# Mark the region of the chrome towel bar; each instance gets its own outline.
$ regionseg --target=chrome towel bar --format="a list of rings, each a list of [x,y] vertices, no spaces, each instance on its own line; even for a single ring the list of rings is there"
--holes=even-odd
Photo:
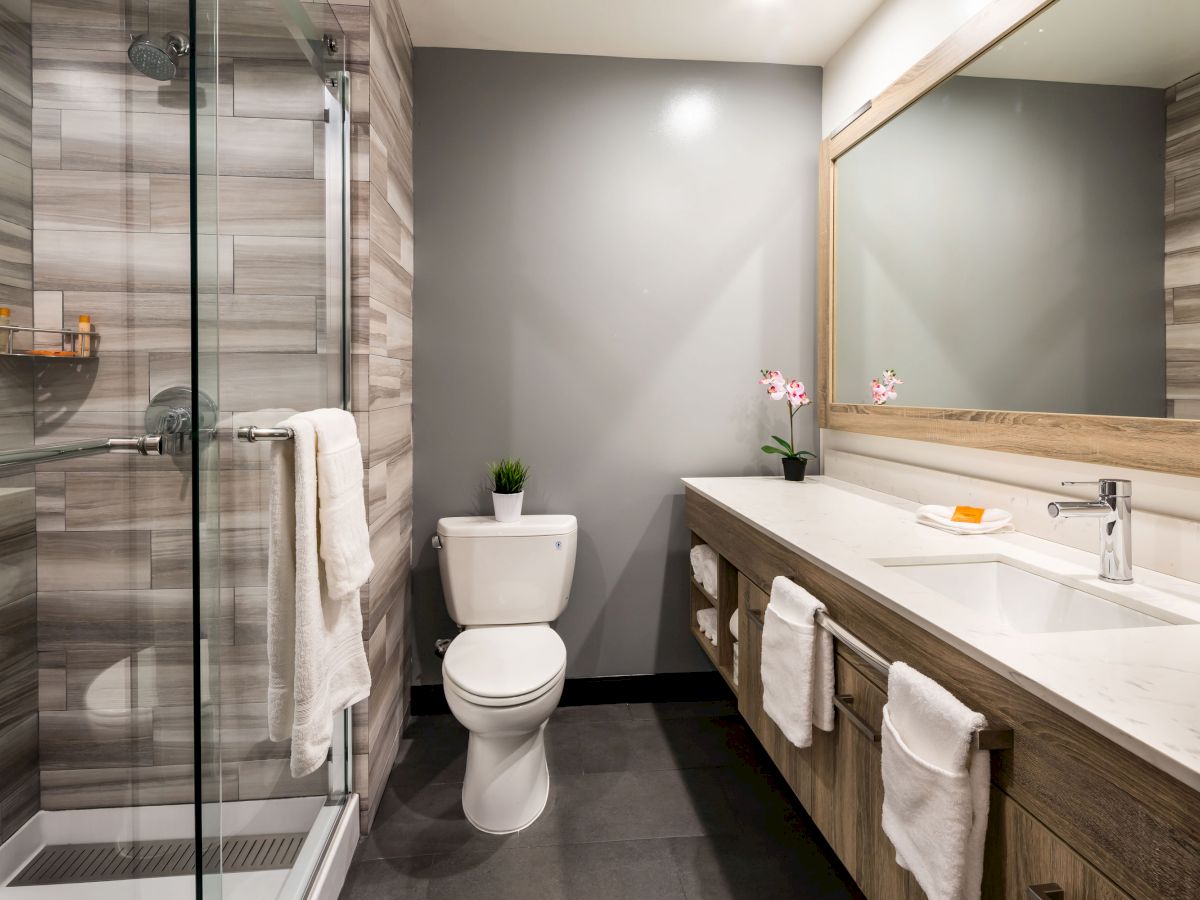
[[[243,426],[236,429],[236,436],[238,440],[252,443],[260,441],[280,441],[293,439],[294,433],[290,427],[271,427]]]
[[[849,649],[873,670],[886,679],[890,671],[890,663],[856,636],[833,620],[827,613],[820,611],[815,615],[816,623]],[[973,750],[995,751],[1012,749],[1014,745],[1013,729],[988,727],[976,732],[972,744]],[[853,699],[845,695],[837,695],[834,703],[843,714],[852,713],[847,708]],[[846,716],[859,728],[866,724],[856,715]],[[761,627],[764,621],[763,613],[750,612]],[[867,726],[867,733],[875,740],[879,739],[874,731]]]

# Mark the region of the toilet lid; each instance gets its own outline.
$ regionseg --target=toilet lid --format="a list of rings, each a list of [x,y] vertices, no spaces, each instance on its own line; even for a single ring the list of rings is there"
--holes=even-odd
[[[566,660],[566,649],[562,640],[552,628],[544,625],[520,625],[514,626],[481,627],[468,629],[453,639],[443,660],[444,676],[470,694],[484,698],[510,698],[532,693],[550,682],[563,670]]]

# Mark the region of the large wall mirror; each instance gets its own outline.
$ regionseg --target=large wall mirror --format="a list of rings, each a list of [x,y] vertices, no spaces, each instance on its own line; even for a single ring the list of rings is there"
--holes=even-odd
[[[837,157],[832,204],[833,404],[872,404],[871,380],[891,368],[903,379],[887,406],[1105,416],[1200,419],[1200,1],[1191,0],[1057,0]]]

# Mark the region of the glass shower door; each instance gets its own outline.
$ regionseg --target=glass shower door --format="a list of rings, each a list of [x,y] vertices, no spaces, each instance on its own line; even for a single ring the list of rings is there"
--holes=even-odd
[[[350,791],[349,713],[336,713],[329,761],[310,773],[292,774],[289,740],[272,740],[268,730],[267,579],[272,442],[245,439],[244,429],[271,428],[296,411],[347,406],[347,91],[344,37],[329,6],[292,1],[196,0],[197,50],[194,92],[194,231],[196,260],[193,382],[197,397],[211,397],[215,428],[202,437],[193,461],[196,479],[196,655],[200,683],[196,706],[199,825],[203,843],[219,837],[219,853],[211,855],[200,885],[205,897],[303,897]]]

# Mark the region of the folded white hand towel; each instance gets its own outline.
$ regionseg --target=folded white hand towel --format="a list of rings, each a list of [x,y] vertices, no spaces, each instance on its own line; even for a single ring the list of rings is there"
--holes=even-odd
[[[330,597],[339,598],[357,591],[366,583],[373,568],[363,486],[364,472],[361,447],[353,414],[341,409],[321,409],[299,414],[313,424],[316,434],[316,444],[320,554],[323,561],[327,590]]]
[[[989,801],[990,761],[987,751],[971,751],[973,733],[987,725],[984,716],[968,708],[937,683],[903,663],[894,663],[890,670],[882,734],[883,829],[896,849],[898,864],[912,873],[930,900],[976,900],[980,897],[984,848]]]
[[[804,588],[782,575],[773,580],[770,600],[764,618],[761,660],[764,710],[793,745],[801,748],[811,746],[813,726],[829,732],[833,728],[834,654],[832,635],[815,624],[815,614],[826,607]]]
[[[316,770],[325,762],[331,739],[334,713],[370,695],[371,678],[362,638],[362,621],[358,587],[338,597],[330,594],[318,539],[319,474],[317,429],[311,417],[301,413],[280,424],[293,430],[294,440],[275,443],[272,448],[267,607],[268,690],[267,695],[268,733],[271,740],[292,740],[290,771],[297,778]],[[356,554],[340,551],[333,554],[352,581],[359,576],[361,563],[355,563]],[[344,478],[342,461],[337,461],[331,478]],[[347,515],[344,505],[334,515]],[[328,530],[321,518],[321,533]]]
[[[739,626],[738,622],[739,618],[739,613],[735,611],[731,616],[729,623],[730,632],[733,639],[736,642],[739,638]]]
[[[718,596],[718,558],[716,552],[709,546],[705,544],[698,544],[690,552],[690,558],[693,571],[693,579],[698,583],[714,598]]]
[[[718,630],[717,609],[710,607],[697,611],[696,615],[698,626],[708,640],[716,646],[718,643]]]
[[[981,521],[977,523],[952,521],[955,507],[928,505],[919,508],[916,512],[916,522],[954,534],[986,534],[1012,531],[1012,514],[1004,510],[988,508],[984,510]]]

